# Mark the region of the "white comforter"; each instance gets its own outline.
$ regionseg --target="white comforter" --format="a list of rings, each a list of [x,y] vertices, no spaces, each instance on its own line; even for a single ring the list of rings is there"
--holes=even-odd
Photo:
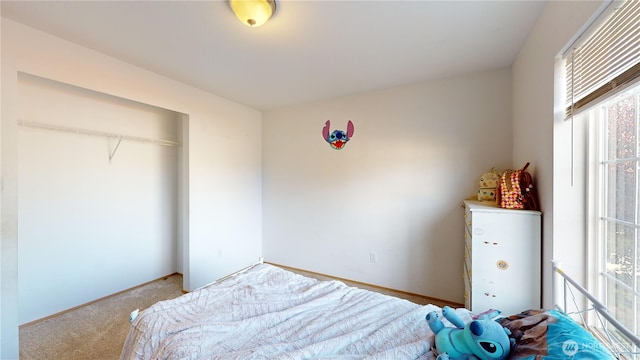
[[[160,302],[141,312],[133,322],[120,359],[376,359],[433,359],[431,349],[433,337],[425,318],[428,311],[440,309],[433,305],[422,306],[400,299],[348,286],[339,281],[320,281],[295,274],[267,264],[261,264],[224,281],[171,300]],[[458,313],[466,322],[471,315],[461,308]]]

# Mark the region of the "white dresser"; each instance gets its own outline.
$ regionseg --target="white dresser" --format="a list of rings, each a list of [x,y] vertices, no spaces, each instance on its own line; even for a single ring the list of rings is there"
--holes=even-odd
[[[492,309],[501,310],[504,315],[516,314],[524,310],[541,308],[541,213],[537,211],[504,209],[497,207],[494,203],[465,200],[465,248],[464,261],[465,307],[476,313]]]

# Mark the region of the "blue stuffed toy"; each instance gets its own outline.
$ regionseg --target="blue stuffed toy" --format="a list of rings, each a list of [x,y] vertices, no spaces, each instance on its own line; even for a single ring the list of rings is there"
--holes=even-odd
[[[436,360],[457,360],[478,359],[483,360],[496,359],[501,360],[506,359],[510,351],[511,343],[509,337],[510,331],[502,326],[497,322],[486,317],[480,317],[466,325],[450,307],[445,306],[442,311],[443,316],[456,327],[445,327],[435,310],[426,315],[427,323],[435,334],[435,348],[439,354]]]

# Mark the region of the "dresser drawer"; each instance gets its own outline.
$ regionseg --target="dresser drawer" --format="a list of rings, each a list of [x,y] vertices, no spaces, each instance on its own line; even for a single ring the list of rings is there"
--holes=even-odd
[[[466,272],[465,274],[470,278],[471,278],[472,260],[472,254],[470,246],[467,244],[465,244],[464,261],[465,268]]]
[[[468,251],[471,255],[472,243],[473,243],[471,234],[469,228],[466,228],[464,232],[464,235],[465,245],[468,250]]]
[[[472,299],[472,291],[471,284],[472,284],[469,271],[465,262],[463,271],[464,287],[465,291],[464,294],[464,298],[465,308],[470,309],[471,309]]]
[[[464,215],[466,227],[469,230],[469,232],[472,227],[472,214],[470,208],[467,206],[465,206],[465,213]]]

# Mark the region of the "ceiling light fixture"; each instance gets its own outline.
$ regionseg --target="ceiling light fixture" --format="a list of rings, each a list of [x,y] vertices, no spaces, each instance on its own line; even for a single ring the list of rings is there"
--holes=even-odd
[[[241,22],[251,27],[258,27],[266,23],[275,12],[276,6],[275,0],[228,0],[230,7]]]

